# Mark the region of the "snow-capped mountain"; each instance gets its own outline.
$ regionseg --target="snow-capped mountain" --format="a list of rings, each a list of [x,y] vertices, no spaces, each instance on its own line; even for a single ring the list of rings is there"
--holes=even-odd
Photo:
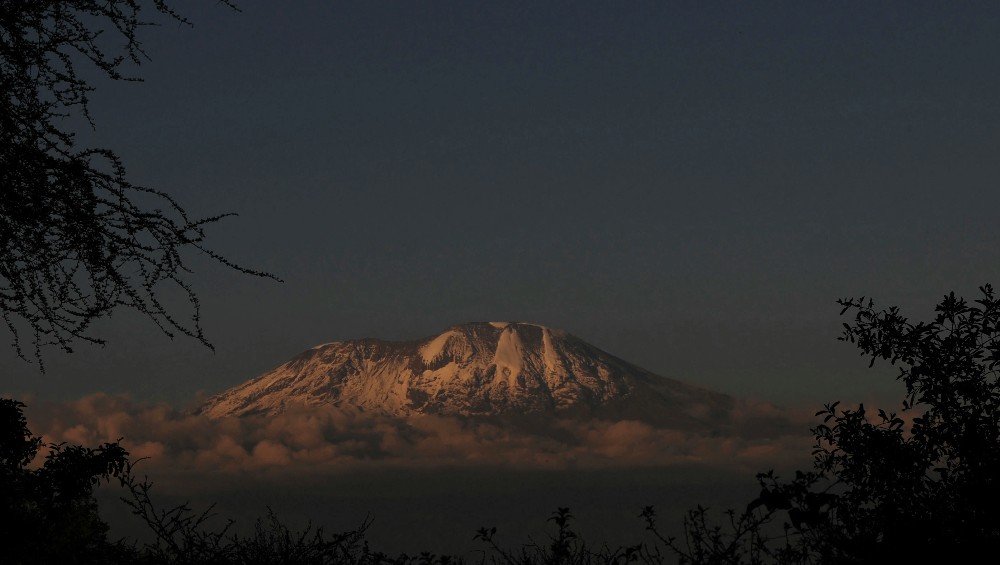
[[[678,427],[724,419],[733,404],[730,396],[654,374],[607,353],[563,331],[534,324],[509,322],[482,322],[454,326],[438,335],[406,343],[364,339],[323,344],[304,352],[271,371],[209,399],[198,411],[211,417],[275,414],[294,406],[352,406],[362,410],[395,416],[423,413],[469,416],[497,416],[543,414],[591,416],[610,419],[631,419]]]

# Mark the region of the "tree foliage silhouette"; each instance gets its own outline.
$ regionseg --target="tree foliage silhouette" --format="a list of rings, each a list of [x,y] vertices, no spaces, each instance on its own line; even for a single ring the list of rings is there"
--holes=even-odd
[[[52,345],[68,352],[77,341],[104,343],[90,331],[93,322],[122,306],[151,318],[166,335],[186,334],[211,347],[202,330],[198,297],[186,279],[189,272],[184,257],[196,251],[240,272],[274,278],[269,274],[239,266],[204,246],[205,227],[229,214],[194,219],[166,192],[130,183],[122,160],[109,148],[78,147],[71,125],[74,120],[95,127],[87,105],[95,86],[89,76],[119,81],[142,80],[126,73],[146,59],[138,33],[151,23],[143,18],[143,9],[183,23],[189,23],[163,0],[41,0],[0,3],[0,123],[0,307],[20,358],[42,362],[42,348]],[[190,303],[190,312],[179,317],[161,299],[165,287],[178,287]]]
[[[127,551],[125,547],[107,540],[108,525],[100,518],[93,491],[100,483],[116,479],[124,481],[128,467],[128,452],[117,443],[106,443],[96,448],[50,444],[43,463],[35,468],[30,466],[42,446],[42,440],[30,432],[22,412],[23,403],[9,399],[0,399],[0,515],[3,525],[0,529],[0,561],[13,564],[32,563],[96,563],[113,561]]]
[[[881,360],[896,366],[905,389],[899,412],[871,411],[861,405],[846,410],[836,401],[817,413],[823,421],[812,430],[815,437],[813,469],[784,481],[771,472],[760,474],[761,494],[725,528],[707,523],[703,508],[685,522],[687,545],[666,539],[684,563],[812,563],[965,562],[980,554],[989,554],[1000,541],[1000,372],[1000,302],[990,284],[980,288],[981,297],[970,303],[950,292],[937,306],[933,321],[912,323],[895,307],[878,311],[871,299],[841,299],[842,315],[854,311],[854,323],[845,323],[840,340],[856,345],[872,365]]]

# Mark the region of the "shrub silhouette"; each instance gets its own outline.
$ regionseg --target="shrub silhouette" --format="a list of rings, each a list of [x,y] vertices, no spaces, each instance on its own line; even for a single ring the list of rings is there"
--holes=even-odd
[[[950,293],[937,305],[933,321],[912,323],[894,307],[878,311],[871,299],[843,299],[841,315],[853,310],[854,323],[846,323],[839,339],[856,345],[872,366],[881,359],[897,367],[905,390],[899,413],[863,407],[842,409],[839,402],[828,404],[816,414],[823,419],[814,429],[813,469],[797,472],[792,480],[782,480],[772,472],[758,474],[762,493],[740,513],[729,512],[730,520],[724,526],[710,524],[702,507],[690,513],[685,521],[685,541],[661,538],[683,563],[773,563],[788,564],[809,563],[964,562],[991,551],[1000,539],[1000,390],[997,367],[1000,362],[1000,303],[990,285],[980,287],[981,297],[971,303]],[[649,527],[655,529],[654,515],[649,514]]]
[[[265,517],[258,518],[251,533],[243,535],[231,531],[234,524],[230,519],[220,526],[213,527],[213,506],[199,512],[185,504],[165,509],[158,508],[151,495],[153,485],[146,479],[137,479],[130,464],[124,483],[129,495],[122,499],[148,527],[154,539],[140,547],[134,547],[135,554],[146,564],[229,564],[252,565],[277,564],[314,565],[394,562],[385,555],[371,551],[365,541],[365,534],[371,522],[367,519],[356,529],[345,533],[330,535],[320,528],[314,528],[310,525],[300,531],[292,530],[269,508]]]
[[[491,551],[490,555],[484,554],[479,564],[508,565],[622,565],[639,561],[646,563],[662,563],[662,555],[651,552],[641,544],[612,548],[606,545],[593,548],[582,539],[572,527],[573,515],[568,507],[559,507],[549,519],[557,528],[555,535],[551,536],[547,544],[530,540],[515,551],[502,547],[496,538],[497,528],[481,527],[474,538],[483,541]]]
[[[16,564],[27,563],[96,563],[116,561],[127,550],[123,545],[110,543],[107,538],[108,526],[99,516],[93,489],[102,482],[124,478],[129,454],[117,443],[106,443],[94,449],[52,443],[41,467],[29,468],[41,448],[42,439],[31,435],[22,412],[23,403],[9,399],[0,399],[0,514],[3,518],[0,530],[0,546],[4,563]]]

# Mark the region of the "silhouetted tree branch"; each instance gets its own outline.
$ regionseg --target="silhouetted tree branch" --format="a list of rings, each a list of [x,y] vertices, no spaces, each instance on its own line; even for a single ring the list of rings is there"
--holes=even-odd
[[[905,390],[900,413],[867,409],[863,404],[845,409],[835,401],[815,414],[823,419],[812,431],[815,437],[813,469],[784,481],[770,472],[758,475],[762,492],[737,519],[718,527],[704,520],[704,509],[692,512],[685,523],[686,545],[663,540],[686,563],[861,564],[895,562],[973,562],[996,547],[1000,539],[1000,375],[1000,302],[990,284],[980,288],[981,297],[971,303],[951,293],[942,298],[933,321],[912,323],[895,307],[880,310],[867,298],[839,300],[842,315],[854,311],[854,323],[845,323],[840,340],[855,344],[872,365],[881,359],[897,367]],[[786,536],[775,536],[775,525],[781,520]]]
[[[144,26],[153,25],[142,17],[143,8],[183,23],[189,23],[162,0],[35,0],[28,2],[0,2],[0,122],[0,308],[19,357],[42,361],[42,347],[55,346],[69,352],[76,341],[104,343],[89,331],[93,322],[121,306],[145,314],[169,337],[179,332],[212,347],[201,329],[199,299],[187,280],[186,253],[199,252],[241,273],[276,278],[266,273],[242,267],[204,246],[205,227],[229,214],[194,219],[166,192],[130,183],[120,157],[108,148],[78,147],[70,123],[81,118],[94,127],[87,103],[95,87],[87,76],[93,70],[108,80],[140,81],[126,73],[126,67],[140,65],[146,58],[138,33]],[[191,304],[190,314],[174,315],[161,298],[165,287],[179,288]],[[24,348],[26,338],[32,346],[27,353]]]

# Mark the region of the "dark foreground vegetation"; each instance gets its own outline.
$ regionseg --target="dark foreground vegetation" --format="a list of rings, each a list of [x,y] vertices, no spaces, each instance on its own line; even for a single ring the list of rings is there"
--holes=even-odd
[[[455,533],[458,537],[473,534],[484,546],[475,562],[507,565],[647,563],[652,564],[816,564],[973,562],[973,556],[990,553],[1000,541],[1000,395],[996,370],[1000,360],[1000,302],[986,285],[972,304],[952,294],[943,297],[931,322],[910,323],[895,307],[878,311],[870,300],[842,299],[843,313],[853,312],[853,323],[845,323],[841,340],[855,344],[872,365],[881,359],[896,366],[905,389],[899,413],[829,404],[817,413],[813,467],[786,479],[768,471],[757,476],[762,490],[756,499],[716,516],[700,506],[681,518],[684,532],[678,539],[661,535],[654,508],[638,509],[648,531],[637,531],[637,544],[612,548],[590,544],[575,533],[569,508],[557,508],[551,517],[552,528],[545,541],[506,546],[494,527]],[[0,558],[10,565],[64,563],[233,564],[379,564],[384,563],[445,564],[470,560],[440,554],[388,555],[368,546],[364,521],[356,530],[333,534],[311,527],[293,531],[270,511],[248,534],[231,533],[231,527],[209,528],[210,509],[202,513],[186,506],[161,509],[154,504],[150,482],[135,475],[133,461],[118,442],[93,448],[51,444],[41,464],[32,465],[43,443],[29,431],[20,402],[4,398],[0,404]],[[120,482],[134,515],[150,528],[152,542],[111,540],[92,491],[103,482]]]

